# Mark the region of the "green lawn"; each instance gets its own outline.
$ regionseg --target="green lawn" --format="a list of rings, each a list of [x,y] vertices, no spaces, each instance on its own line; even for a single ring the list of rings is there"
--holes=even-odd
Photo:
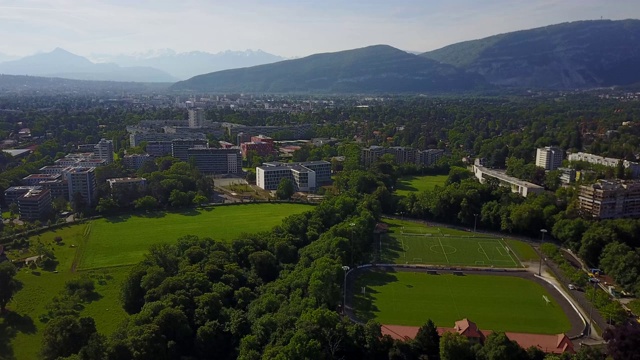
[[[382,251],[381,262],[386,263],[466,266],[486,266],[511,268],[522,266],[518,260],[521,252],[525,253],[528,248],[533,252],[528,244],[515,240],[506,241],[502,238],[482,234],[441,227],[428,226],[413,222],[398,220],[387,220],[390,232],[382,237],[380,247]],[[514,245],[518,246],[518,251],[514,250]]]
[[[95,319],[98,330],[104,334],[111,334],[126,315],[120,304],[120,288],[132,265],[141,260],[149,246],[154,243],[175,241],[178,237],[190,234],[226,240],[231,240],[244,232],[249,233],[268,230],[281,222],[285,216],[310,210],[310,205],[298,204],[267,204],[261,203],[216,207],[204,210],[189,210],[182,213],[157,214],[153,217],[128,216],[117,218],[95,220],[87,224],[75,225],[48,232],[31,238],[32,244],[38,241],[53,249],[58,262],[57,273],[39,270],[34,271],[24,268],[19,271],[17,278],[23,286],[8,306],[12,310],[10,319],[0,318],[0,359],[37,359],[41,341],[41,331],[45,324],[39,320],[40,315],[46,313],[46,307],[63,288],[66,281],[82,276],[90,276],[95,280],[96,290],[100,296],[99,300],[84,305],[82,316],[90,316]],[[10,257],[16,259],[34,255],[27,252],[22,254],[12,253]],[[62,237],[64,244],[56,245],[53,239],[58,236]],[[71,271],[73,263],[79,261],[80,265],[75,273]]]
[[[406,176],[399,179],[397,185],[395,193],[401,196],[405,196],[412,192],[420,192],[433,189],[436,186],[443,186],[447,179],[449,175],[430,175],[426,176]]]
[[[507,239],[506,241],[509,246],[514,252],[521,261],[538,261],[540,258],[536,251],[532,247],[532,246],[525,242],[512,239]]]
[[[533,282],[516,277],[488,275],[429,275],[425,273],[368,271],[357,280],[356,289],[366,288],[364,296],[360,291],[356,291],[355,299],[356,316],[362,320],[374,319],[383,324],[421,326],[430,318],[437,326],[452,327],[455,321],[466,318],[477,323],[480,329],[486,330],[551,334],[566,332],[571,328],[570,322],[560,307],[543,287]],[[543,294],[552,301],[548,306],[543,298]]]
[[[208,208],[204,210],[195,210],[179,213],[163,213],[156,217],[140,217],[136,216],[124,219],[116,218],[110,218],[97,220],[90,223],[87,245],[80,259],[79,269],[88,269],[135,264],[141,260],[151,244],[174,241],[178,238],[187,235],[194,235],[216,239],[229,240],[235,238],[242,233],[252,233],[269,230],[280,223],[287,216],[293,214],[311,210],[310,205],[298,204],[267,204],[261,203]]]

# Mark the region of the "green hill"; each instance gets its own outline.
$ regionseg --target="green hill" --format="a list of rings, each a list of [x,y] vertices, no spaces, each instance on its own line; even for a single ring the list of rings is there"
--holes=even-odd
[[[491,84],[508,86],[564,89],[634,84],[640,82],[640,74],[637,70],[640,66],[640,20],[624,20],[618,21],[601,20],[573,22],[497,35],[482,39],[458,43],[436,50],[422,54],[423,57],[454,66],[481,75]]]
[[[377,45],[364,48],[332,53],[318,54],[299,59],[246,68],[222,71],[198,76],[172,85],[172,90],[186,90],[216,92],[300,93],[309,92],[340,93],[381,93],[385,92],[404,93],[437,92],[455,92],[471,90],[485,84],[480,76],[466,73],[450,65],[443,64],[384,45]]]

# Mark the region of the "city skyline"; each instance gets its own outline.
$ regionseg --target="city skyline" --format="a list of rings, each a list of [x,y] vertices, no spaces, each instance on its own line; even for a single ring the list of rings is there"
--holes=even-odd
[[[342,2],[338,0],[329,0],[319,3],[309,1],[277,0],[266,4],[257,0],[240,1],[232,4],[216,1],[188,0],[178,3],[174,1],[137,1],[133,4],[122,0],[90,0],[79,3],[69,0],[7,0],[0,2],[0,35],[4,40],[0,46],[0,53],[21,56],[50,51],[57,47],[88,57],[98,54],[130,54],[170,48],[178,52],[203,51],[214,53],[229,50],[259,49],[277,55],[291,58],[381,44],[386,44],[408,51],[425,52],[458,42],[476,39],[502,33],[579,20],[640,18],[640,5],[637,1],[621,0],[614,5],[604,0],[551,0],[523,1],[491,0],[478,3],[472,0],[432,1],[404,0],[392,3],[377,0]]]

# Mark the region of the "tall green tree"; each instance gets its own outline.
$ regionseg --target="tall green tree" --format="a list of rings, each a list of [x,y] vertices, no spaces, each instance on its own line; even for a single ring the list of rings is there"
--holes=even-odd
[[[294,194],[295,190],[293,183],[289,178],[283,178],[280,182],[276,191],[276,195],[278,199],[285,200],[290,199],[293,194]]]
[[[15,278],[17,271],[16,267],[10,262],[0,263],[0,313],[5,311],[6,306],[13,297],[16,292],[18,291],[19,285],[18,281]]]

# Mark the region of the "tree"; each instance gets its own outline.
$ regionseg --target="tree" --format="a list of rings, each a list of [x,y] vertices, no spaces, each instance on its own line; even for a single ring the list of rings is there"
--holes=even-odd
[[[504,333],[491,333],[485,340],[483,347],[478,351],[478,359],[497,360],[512,360],[527,359],[527,352],[518,345],[518,344],[508,339]]]
[[[158,201],[153,197],[148,195],[138,199],[134,202],[134,205],[135,209],[148,211],[153,209],[157,207],[158,205]]]
[[[283,178],[280,182],[276,191],[276,194],[277,198],[283,200],[290,199],[293,194],[294,194],[295,190],[293,183],[289,178]]]
[[[412,345],[418,354],[425,354],[429,360],[438,360],[440,357],[440,336],[435,325],[431,319],[429,319],[426,324],[419,328],[417,334],[412,343]]]
[[[44,359],[57,359],[61,357],[67,357],[78,353],[88,342],[91,336],[96,333],[95,323],[92,318],[79,318],[69,315],[52,318],[46,325],[43,332],[43,338],[42,355]]]
[[[193,201],[194,204],[197,205],[201,206],[207,203],[209,199],[205,196],[200,194],[196,194],[198,195],[194,196]]]
[[[5,311],[7,305],[19,288],[19,284],[15,277],[17,273],[17,269],[11,262],[0,263],[0,313]]]
[[[457,333],[445,332],[440,339],[440,360],[475,360],[475,355],[472,346],[468,339],[464,336]]]
[[[611,328],[606,329],[603,334],[603,339],[607,341],[607,353],[615,360],[640,360],[640,352],[637,351],[640,349],[640,324],[634,321],[629,321],[621,325]]]

